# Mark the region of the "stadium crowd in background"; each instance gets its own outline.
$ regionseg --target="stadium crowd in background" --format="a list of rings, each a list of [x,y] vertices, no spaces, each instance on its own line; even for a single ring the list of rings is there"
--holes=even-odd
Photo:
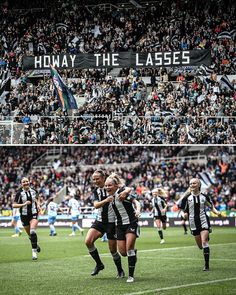
[[[19,124],[13,125],[13,144],[103,144],[229,144],[235,142],[235,118],[195,117],[179,117],[155,115],[148,117],[129,116],[125,117],[121,116],[116,116],[111,120],[106,116],[94,116],[87,115],[78,117],[66,117],[62,116],[52,117],[41,117],[38,122],[32,122],[28,116],[24,117],[30,122],[23,124]],[[11,144],[11,125],[7,125],[2,129],[4,130],[1,134],[1,144]]]
[[[235,7],[232,1],[219,1],[215,3],[207,1],[172,1],[171,5],[164,2],[148,6],[144,9],[114,9],[111,13],[98,6],[81,9],[73,0],[60,3],[51,2],[51,7],[46,10],[42,1],[42,9],[36,9],[31,12],[7,9],[1,11],[0,54],[0,65],[2,69],[10,69],[12,77],[16,78],[17,84],[1,106],[0,113],[2,120],[15,116],[14,122],[24,123],[24,133],[20,143],[64,143],[165,143],[207,143],[225,144],[235,142],[235,120],[213,122],[208,125],[195,117],[235,116],[235,81],[229,86],[217,79],[218,74],[235,74],[235,19],[233,18]],[[29,75],[22,71],[22,54],[56,54],[64,52],[76,54],[80,52],[135,51],[162,51],[190,49],[204,49],[211,48],[214,67],[201,69],[203,76],[209,73],[210,77],[202,79],[193,76],[185,68],[178,74],[172,69],[123,69],[120,74],[124,78],[120,81],[106,75],[106,70],[64,70],[61,75],[75,96],[83,96],[85,103],[77,110],[76,115],[109,115],[109,121],[101,123],[95,118],[90,122],[82,120],[79,124],[71,119],[41,119],[40,116],[68,115],[66,111],[59,108],[59,102],[53,94],[52,82],[47,78],[30,80]],[[133,117],[128,124],[130,126],[115,124],[114,131],[109,129],[113,124],[111,116],[117,113]],[[148,90],[141,76],[150,75],[152,88]],[[1,142],[8,143],[7,138],[2,135]],[[147,122],[143,117],[152,117]],[[200,14],[204,7],[204,15]],[[122,123],[126,120],[123,116]]]
[[[139,51],[161,51],[195,49],[212,49],[212,56],[216,72],[220,74],[225,74],[235,73],[235,20],[234,16],[235,10],[235,4],[232,0],[210,1],[173,1],[169,2],[163,1],[138,9],[134,7],[128,10],[112,6],[112,11],[104,9],[103,5],[85,6],[79,6],[77,2],[72,0],[62,1],[51,1],[50,5],[42,1],[41,5],[42,9],[29,9],[32,5],[26,2],[15,11],[8,7],[8,9],[1,9],[1,29],[0,33],[1,39],[1,67],[9,66],[11,70],[19,75],[21,73],[22,59],[22,54],[57,54],[62,52],[73,53],[119,51],[126,51],[130,50]],[[28,13],[24,9],[28,8]]]
[[[41,203],[45,202],[49,197],[53,196],[66,185],[70,194],[77,198],[81,206],[92,206],[91,193],[92,195],[92,187],[91,177],[97,164],[108,164],[107,170],[111,172],[115,172],[122,176],[125,181],[127,186],[133,187],[142,206],[142,212],[149,212],[151,209],[151,190],[161,185],[168,192],[168,204],[170,207],[174,206],[174,201],[187,189],[190,177],[199,176],[201,172],[207,172],[214,175],[214,185],[208,190],[213,200],[217,210],[236,209],[235,174],[235,167],[234,148],[224,147],[214,149],[207,155],[207,164],[198,164],[180,160],[160,160],[160,157],[168,158],[176,155],[181,148],[179,147],[170,147],[162,149],[150,146],[148,150],[143,147],[135,147],[131,148],[125,147],[101,147],[97,148],[93,147],[72,150],[69,148],[63,153],[59,162],[44,169],[34,169],[20,159],[26,157],[32,161],[45,151],[46,153],[47,147],[39,148],[39,147],[32,149],[19,148],[14,151],[10,148],[1,150],[1,175],[0,210],[12,209],[12,197],[15,193],[21,178],[27,174],[33,187],[39,192]],[[113,164],[115,163],[128,163],[117,168]],[[61,204],[61,207],[67,207],[67,200]],[[129,163],[140,162],[130,168]],[[17,155],[16,160],[13,160],[13,156]],[[13,161],[15,165],[10,164]]]

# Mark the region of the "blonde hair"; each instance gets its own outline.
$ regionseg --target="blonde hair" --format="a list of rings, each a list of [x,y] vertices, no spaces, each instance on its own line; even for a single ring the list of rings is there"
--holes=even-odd
[[[123,180],[118,174],[114,173],[110,174],[112,175],[109,175],[107,179],[112,179],[112,180],[114,183],[115,184],[120,187],[123,187],[125,184],[124,178]]]
[[[160,196],[163,197],[167,197],[167,193],[164,189],[160,188],[156,188],[152,190],[152,193],[156,193]]]

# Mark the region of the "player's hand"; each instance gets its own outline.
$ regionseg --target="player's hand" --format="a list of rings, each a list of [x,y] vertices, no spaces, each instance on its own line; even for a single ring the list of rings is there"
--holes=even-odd
[[[162,209],[161,211],[162,213],[166,213],[166,209]]]
[[[126,199],[127,195],[128,194],[124,191],[120,193],[118,197],[118,200],[122,202],[123,201]]]
[[[109,203],[113,201],[113,196],[110,196],[106,198],[107,202]]]
[[[136,210],[135,214],[136,218],[140,218],[141,214],[139,210]]]
[[[24,204],[24,206],[30,205],[31,203],[31,201],[27,200]]]

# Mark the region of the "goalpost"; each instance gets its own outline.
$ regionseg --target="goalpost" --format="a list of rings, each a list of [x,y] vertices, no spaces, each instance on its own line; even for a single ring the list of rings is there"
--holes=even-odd
[[[24,136],[25,124],[21,123],[17,123],[11,120],[6,120],[4,121],[0,121],[0,144],[11,144],[9,145],[16,144],[23,144],[25,143]]]

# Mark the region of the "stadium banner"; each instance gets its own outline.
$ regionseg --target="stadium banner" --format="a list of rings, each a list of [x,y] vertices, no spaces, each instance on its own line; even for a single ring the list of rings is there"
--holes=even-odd
[[[88,68],[116,68],[131,67],[135,68],[142,67],[164,67],[197,66],[205,65],[207,66],[211,65],[211,55],[210,50],[206,49],[207,50],[190,50],[180,51],[140,53],[136,52],[120,52],[114,53],[112,52],[106,53],[82,54],[84,53],[76,54],[43,55],[41,56],[23,56],[23,69],[26,70],[49,69],[50,65],[59,69]]]
[[[210,222],[213,227],[215,226],[224,227],[236,227],[236,217],[228,217],[218,218],[210,217]],[[58,215],[55,224],[55,226],[64,227],[70,227],[71,225],[71,219],[67,216],[69,215]],[[84,228],[90,228],[95,219],[96,218],[92,215],[87,215],[89,216],[84,218],[80,217],[79,216],[78,222],[79,226],[81,226]],[[142,217],[139,220],[139,226],[142,227],[156,227],[156,225],[153,218],[151,217],[146,218]],[[12,217],[10,216],[0,216],[0,228],[5,228],[12,227],[11,223]],[[172,217],[167,219],[167,227],[176,227],[181,226],[181,219],[179,218],[174,218]],[[43,215],[39,216],[39,221],[38,226],[41,227],[48,227],[48,216],[46,215]]]
[[[210,225],[219,227],[217,226],[223,227],[221,226],[228,227],[235,227],[236,225],[236,218],[234,217],[224,217],[218,218],[210,217]],[[181,220],[180,218],[169,218],[169,223],[170,227],[181,226],[182,221]],[[187,223],[188,225],[188,222]]]

